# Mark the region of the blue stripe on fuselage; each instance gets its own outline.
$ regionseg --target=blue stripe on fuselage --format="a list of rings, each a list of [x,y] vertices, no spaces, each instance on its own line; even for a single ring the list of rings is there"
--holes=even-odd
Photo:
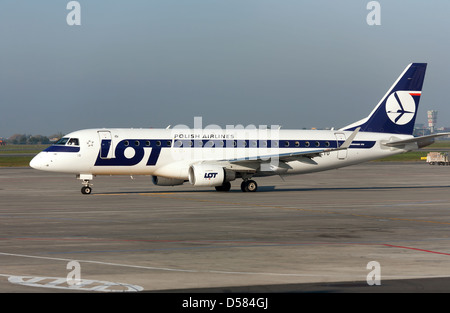
[[[74,146],[53,145],[49,147],[46,149],[42,151],[46,152],[63,152],[76,153],[80,151],[80,147]]]
[[[338,141],[334,140],[175,140],[173,147],[176,148],[336,148],[344,143],[344,141]],[[350,148],[371,148],[375,145],[375,141],[353,141]]]
[[[115,148],[114,158],[106,158],[107,151],[101,148],[94,166],[132,166],[137,164],[142,161],[145,153],[144,149],[148,148],[152,148],[149,158],[146,164],[148,166],[153,166],[157,163],[162,148],[256,148],[331,148],[336,148],[341,145],[344,141],[328,140],[240,140],[236,139],[224,140],[194,140],[150,139],[127,139],[119,142]],[[375,141],[353,141],[350,148],[365,149],[371,148],[375,145]],[[134,156],[130,158],[125,157],[125,150],[131,147],[134,151]]]

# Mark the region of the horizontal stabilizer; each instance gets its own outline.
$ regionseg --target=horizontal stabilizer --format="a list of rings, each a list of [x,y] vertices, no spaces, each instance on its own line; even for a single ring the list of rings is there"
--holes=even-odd
[[[392,147],[401,147],[407,144],[413,143],[417,143],[419,149],[420,148],[421,148],[429,145],[433,143],[435,138],[445,136],[450,136],[450,133],[439,133],[437,134],[429,135],[425,136],[410,138],[410,139],[394,141],[390,142],[384,143],[385,146]]]

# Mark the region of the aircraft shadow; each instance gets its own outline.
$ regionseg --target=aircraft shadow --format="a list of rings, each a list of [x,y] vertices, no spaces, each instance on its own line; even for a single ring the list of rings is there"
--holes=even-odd
[[[291,187],[291,188],[272,186],[259,186],[258,190],[255,194],[263,192],[295,192],[328,191],[355,191],[362,190],[360,191],[381,190],[397,190],[420,189],[450,188],[450,185],[440,185],[436,186],[373,186],[351,187]],[[200,190],[196,189],[186,190],[157,190],[129,191],[112,192],[92,193],[96,195],[116,195],[151,194],[157,195],[170,194],[195,193],[208,193],[212,192],[217,193],[236,193],[234,192],[243,193],[239,188],[233,188],[228,192],[219,192],[213,189],[207,190]]]
[[[316,187],[294,188],[277,188],[273,190],[265,190],[266,191],[288,192],[293,191],[343,191],[348,190],[346,191],[353,190],[390,190],[413,189],[425,189],[446,188],[450,188],[450,185],[442,186],[443,185],[439,186],[373,186],[351,187]],[[258,192],[263,191],[263,186],[262,188],[258,188]]]
[[[448,293],[450,290],[450,277],[435,277],[433,278],[401,279],[395,280],[381,280],[379,285],[370,285],[365,281],[334,282],[312,283],[287,284],[271,285],[237,286],[188,289],[161,290],[155,291],[143,291],[146,292],[182,293],[282,293],[286,294],[299,293]]]

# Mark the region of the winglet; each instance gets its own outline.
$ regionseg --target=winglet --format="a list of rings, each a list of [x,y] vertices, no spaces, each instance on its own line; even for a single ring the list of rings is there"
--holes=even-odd
[[[354,139],[361,128],[362,127],[357,127],[353,132],[347,139],[338,149],[345,149],[349,148]]]

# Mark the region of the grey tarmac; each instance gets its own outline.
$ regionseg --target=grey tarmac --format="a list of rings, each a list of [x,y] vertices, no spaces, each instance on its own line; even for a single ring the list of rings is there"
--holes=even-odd
[[[81,183],[72,175],[41,172],[28,168],[0,168],[0,292],[69,292],[78,291],[214,292],[450,292],[450,167],[431,166],[421,162],[398,163],[390,162],[370,162],[365,164],[319,173],[295,176],[258,178],[259,190],[253,194],[240,192],[240,181],[232,182],[231,192],[218,192],[211,188],[196,188],[188,184],[173,187],[153,186],[150,176],[105,176],[95,177],[92,195],[81,195]],[[375,279],[367,265],[372,261],[379,262],[379,285],[370,285],[368,281]],[[72,278],[79,278],[79,284],[70,284]]]

